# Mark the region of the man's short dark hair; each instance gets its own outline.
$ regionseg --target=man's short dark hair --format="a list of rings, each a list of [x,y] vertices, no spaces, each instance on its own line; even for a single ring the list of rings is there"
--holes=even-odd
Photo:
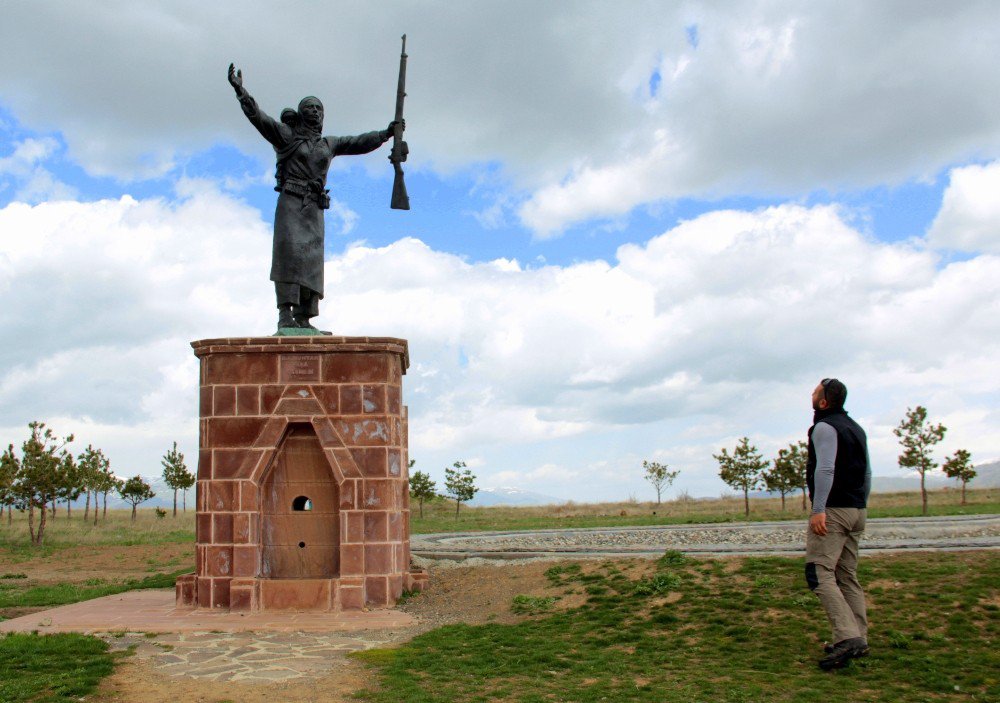
[[[826,378],[821,381],[824,397],[831,409],[843,409],[847,395],[847,388],[841,381],[835,378]]]

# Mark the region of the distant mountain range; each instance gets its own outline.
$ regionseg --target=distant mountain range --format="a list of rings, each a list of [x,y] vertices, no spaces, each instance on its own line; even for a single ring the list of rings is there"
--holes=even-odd
[[[889,477],[877,476],[873,478],[873,492],[889,492],[918,491],[920,486],[920,479],[918,473],[914,472],[909,476]],[[977,475],[968,485],[969,488],[1000,488],[1000,461],[996,461],[979,465],[975,467]],[[933,473],[927,475],[925,484],[929,488],[955,487],[960,488],[961,484],[956,480],[946,477],[938,470]]]

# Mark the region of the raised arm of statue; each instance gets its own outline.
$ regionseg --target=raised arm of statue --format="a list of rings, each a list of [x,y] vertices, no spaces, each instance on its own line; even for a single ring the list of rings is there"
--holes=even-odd
[[[290,127],[275,120],[260,109],[254,99],[243,86],[242,71],[236,69],[235,64],[230,64],[228,72],[228,80],[233,87],[239,100],[244,113],[248,119],[263,137],[277,149],[284,147],[292,137],[292,131]]]

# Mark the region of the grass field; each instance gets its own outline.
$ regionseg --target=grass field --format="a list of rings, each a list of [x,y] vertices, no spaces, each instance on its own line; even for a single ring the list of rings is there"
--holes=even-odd
[[[742,497],[666,501],[661,504],[634,502],[591,504],[568,503],[556,505],[517,507],[462,507],[456,521],[453,501],[437,500],[424,506],[424,518],[419,517],[416,504],[411,506],[411,532],[417,534],[456,531],[513,530],[731,522],[746,520],[801,520],[805,518],[800,495],[787,497],[784,512],[779,498],[751,499],[751,516],[744,517]],[[195,511],[157,519],[152,509],[140,510],[135,523],[130,522],[130,510],[113,510],[96,526],[76,514],[68,521],[62,508],[57,518],[47,523],[44,546],[40,549],[30,546],[26,514],[15,513],[12,526],[6,524],[6,515],[0,522],[0,554],[14,560],[44,557],[68,548],[87,546],[122,546],[194,543]],[[968,505],[960,506],[960,490],[946,489],[929,492],[930,515],[1000,513],[1000,489],[968,490]],[[872,494],[869,509],[869,517],[920,516],[920,493]]]
[[[1000,560],[993,551],[871,557],[863,559],[860,575],[871,599],[871,656],[837,672],[821,672],[816,665],[828,629],[817,600],[804,585],[801,560],[780,558],[700,560],[669,553],[657,562],[559,563],[548,570],[551,595],[514,598],[514,611],[534,613],[518,624],[454,625],[430,631],[395,649],[372,650],[352,655],[375,666],[379,686],[361,696],[372,703],[419,700],[427,702],[518,701],[522,703],[616,701],[744,703],[837,700],[857,702],[1000,701]]]
[[[0,554],[4,554],[13,559],[47,556],[68,548],[86,547],[151,545],[195,542],[195,512],[192,508],[186,513],[179,513],[177,517],[157,518],[153,510],[139,509],[135,523],[131,523],[131,510],[109,510],[106,518],[95,527],[92,521],[83,521],[81,511],[68,520],[65,515],[65,509],[61,507],[56,518],[49,516],[44,535],[44,542],[41,548],[33,547],[30,543],[26,513],[14,513],[13,524],[8,527],[6,514],[0,522]]]

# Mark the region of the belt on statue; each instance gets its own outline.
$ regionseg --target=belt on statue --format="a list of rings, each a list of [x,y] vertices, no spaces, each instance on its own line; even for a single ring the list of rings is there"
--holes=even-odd
[[[317,203],[320,209],[329,209],[331,203],[328,190],[316,187],[301,181],[286,180],[274,189],[279,192],[287,193],[299,196],[305,199],[314,199]]]

